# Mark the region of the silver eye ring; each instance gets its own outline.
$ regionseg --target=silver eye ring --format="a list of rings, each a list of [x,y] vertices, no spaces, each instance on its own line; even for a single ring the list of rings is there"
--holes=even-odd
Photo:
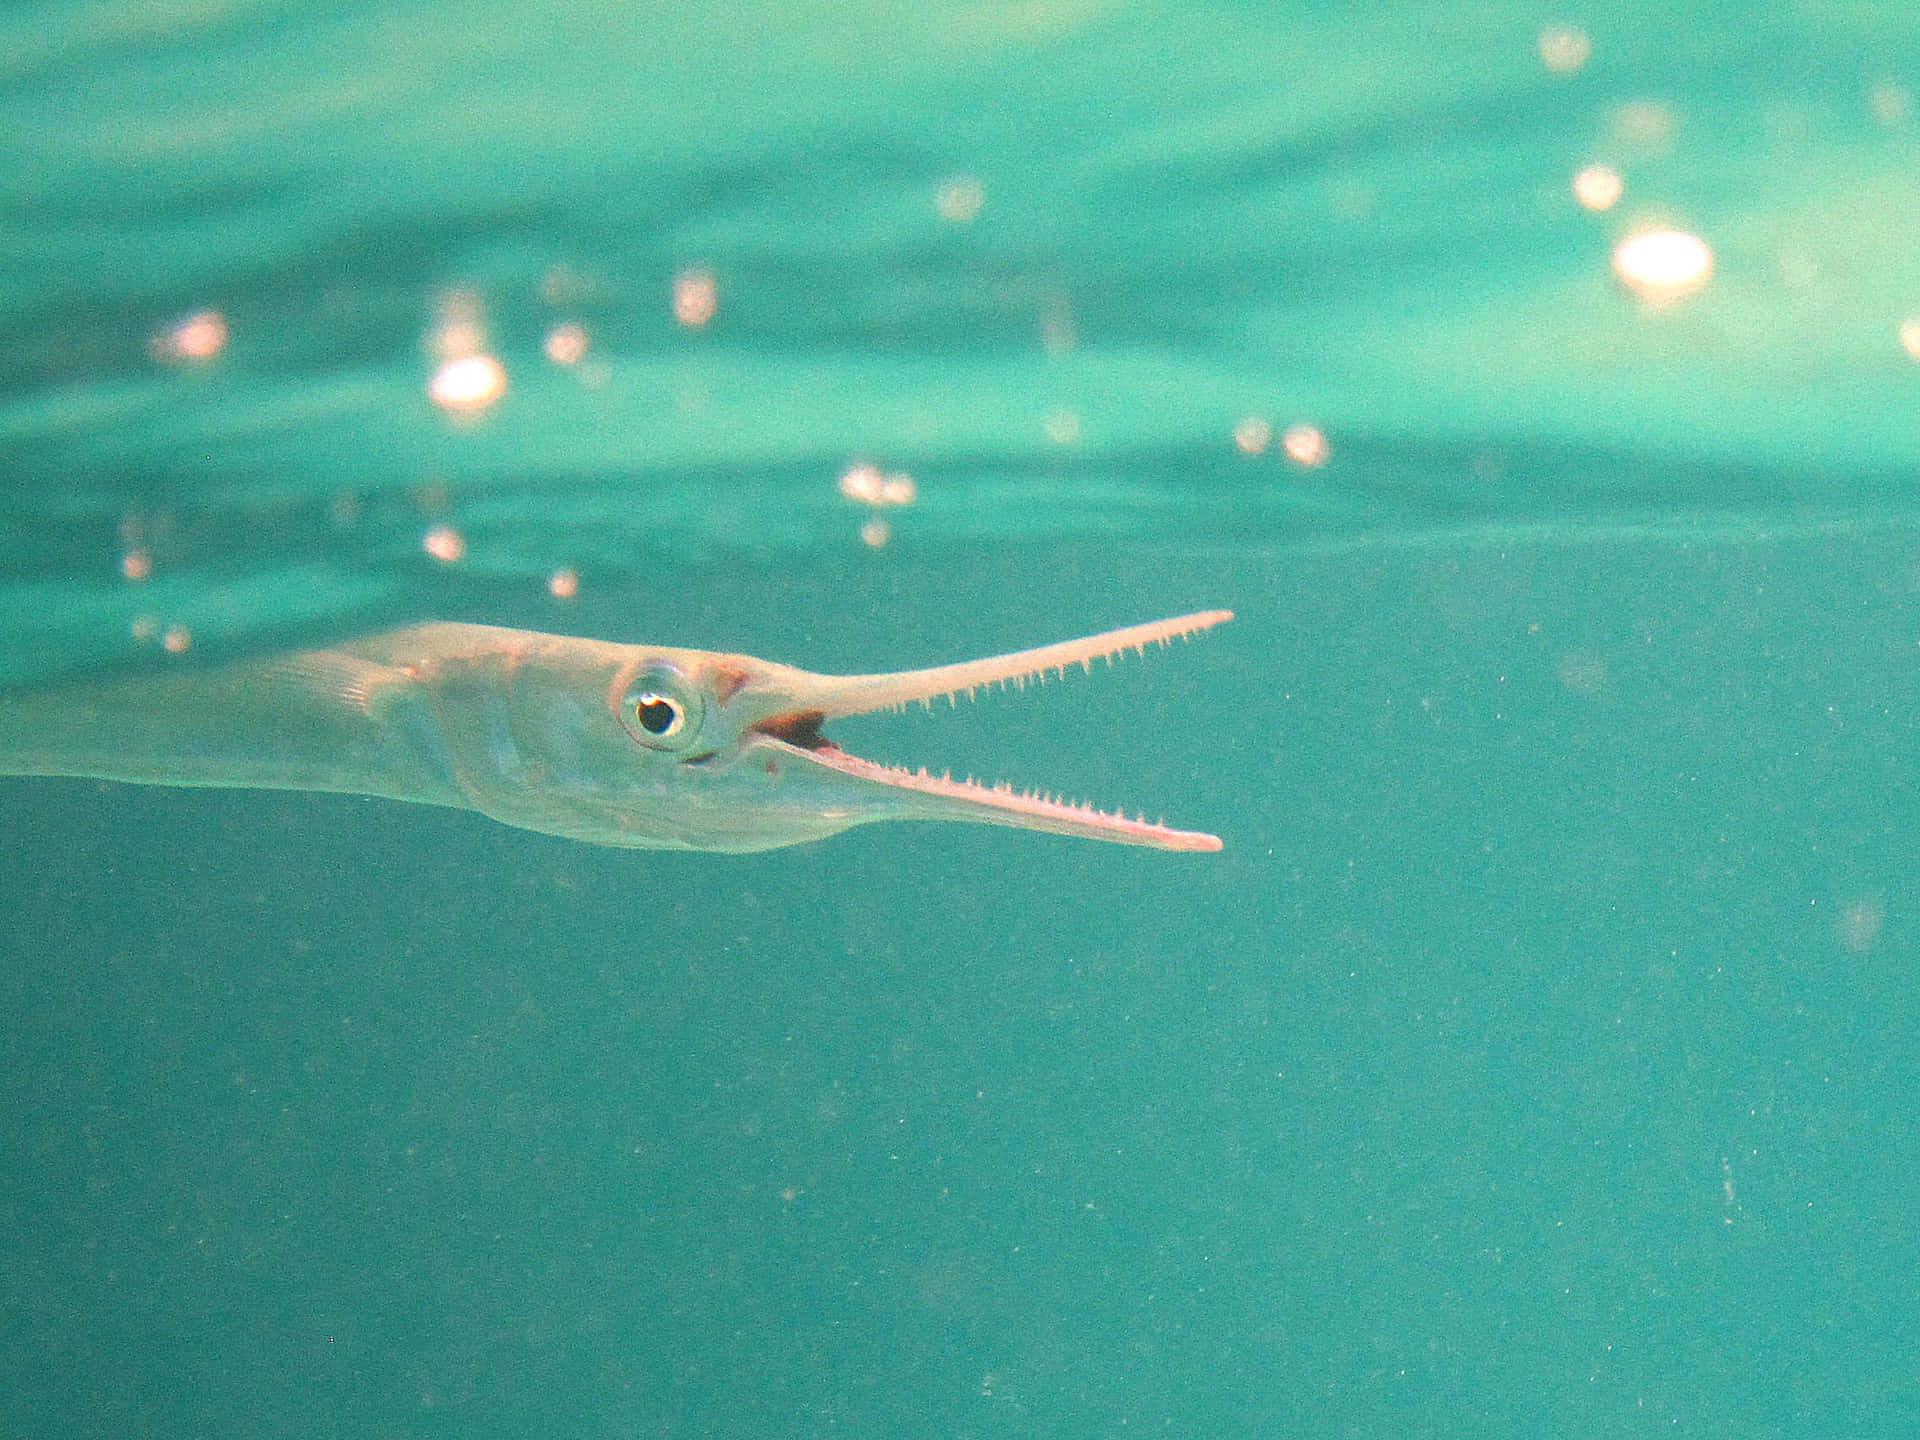
[[[634,741],[652,750],[679,751],[692,742],[699,731],[703,715],[700,692],[677,667],[661,662],[642,669],[623,689],[616,711],[620,723]]]

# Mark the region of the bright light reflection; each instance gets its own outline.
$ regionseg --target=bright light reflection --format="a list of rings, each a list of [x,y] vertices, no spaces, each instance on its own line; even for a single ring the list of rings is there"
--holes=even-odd
[[[1282,448],[1290,460],[1304,467],[1317,467],[1325,464],[1330,457],[1330,444],[1321,429],[1309,424],[1296,424],[1286,431],[1282,440]]]
[[[440,294],[436,299],[434,322],[426,339],[430,352],[436,360],[444,362],[460,359],[486,351],[488,343],[484,311],[479,295],[471,288],[457,287]]]
[[[577,365],[585,356],[588,350],[588,337],[584,327],[576,323],[564,323],[555,326],[548,331],[544,341],[544,352],[549,360],[555,364],[568,366]]]
[[[1911,317],[1902,321],[1898,331],[1900,342],[1905,352],[1911,359],[1920,360],[1920,317]]]
[[[1553,25],[1542,30],[1538,38],[1538,48],[1542,61],[1551,72],[1566,74],[1575,73],[1584,67],[1591,55],[1591,42],[1586,33],[1577,27],[1566,25]]]
[[[936,194],[936,206],[942,218],[953,224],[967,224],[975,219],[983,206],[985,197],[984,184],[976,177],[969,174],[949,178],[941,183]]]
[[[1244,418],[1236,425],[1234,433],[1235,444],[1242,453],[1253,455],[1264,453],[1272,439],[1272,424],[1265,419],[1256,415]]]
[[[228,343],[229,333],[227,322],[219,312],[208,310],[185,317],[153,339],[151,348],[156,357],[164,361],[189,362],[209,360],[218,355]]]
[[[1675,230],[1651,230],[1630,234],[1617,245],[1612,256],[1613,269],[1621,281],[1640,298],[1657,304],[1676,300],[1697,292],[1706,284],[1713,270],[1713,253],[1704,241],[1695,235]]]
[[[717,313],[717,281],[712,272],[703,268],[690,268],[681,272],[675,277],[673,291],[673,313],[677,322],[688,329],[704,327]]]
[[[470,413],[486,409],[498,401],[507,391],[507,375],[501,363],[491,355],[474,354],[447,361],[436,370],[429,383],[428,391],[431,401],[441,409],[453,412]]]
[[[1626,102],[1615,110],[1612,117],[1612,133],[1619,142],[1644,150],[1660,150],[1672,141],[1677,124],[1675,112],[1669,104],[1655,100]]]
[[[1912,96],[1904,86],[1890,82],[1884,82],[1874,86],[1869,93],[1869,106],[1876,120],[1881,124],[1891,126],[1903,123],[1908,117],[1912,108]]]
[[[430,529],[422,539],[422,549],[431,557],[443,563],[450,564],[456,563],[463,559],[466,553],[466,543],[463,536],[451,526],[441,525]]]
[[[839,479],[839,491],[849,499],[875,507],[903,506],[913,503],[917,497],[917,485],[913,477],[904,473],[883,473],[877,466],[863,462],[848,468]]]
[[[1624,194],[1624,182],[1618,172],[1607,166],[1595,165],[1583,168],[1573,179],[1573,192],[1579,204],[1590,211],[1605,211],[1615,205]]]

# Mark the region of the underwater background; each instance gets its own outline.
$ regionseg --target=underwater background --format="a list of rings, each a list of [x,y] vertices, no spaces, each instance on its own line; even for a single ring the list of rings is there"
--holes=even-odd
[[[437,617],[745,653],[828,672],[933,665],[1213,606],[1239,618],[1190,644],[974,705],[836,725],[857,752],[1034,784],[1222,835],[1220,855],[1170,855],[972,826],[884,825],[757,857],[599,850],[436,809],[333,796],[0,780],[0,1434],[12,1436],[1909,1436],[1920,1432],[1920,935],[1913,898],[1920,496],[1920,9],[1895,3],[1289,4],[1010,0],[925,5],[25,0],[0,12],[0,674],[9,687],[170,670]]]

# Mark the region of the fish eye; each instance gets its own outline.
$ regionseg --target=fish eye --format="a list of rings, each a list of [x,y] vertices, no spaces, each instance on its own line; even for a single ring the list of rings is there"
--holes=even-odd
[[[620,704],[619,718],[634,740],[650,748],[668,750],[684,748],[698,731],[701,715],[697,696],[680,672],[665,666],[654,666],[644,671],[628,686]]]
[[[642,728],[657,738],[670,738],[679,731],[686,721],[684,707],[672,697],[651,692],[644,692],[635,697],[635,718]]]

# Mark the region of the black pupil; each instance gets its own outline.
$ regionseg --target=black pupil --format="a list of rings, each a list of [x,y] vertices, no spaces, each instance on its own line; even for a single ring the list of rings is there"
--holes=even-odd
[[[671,700],[655,696],[641,698],[636,707],[637,719],[643,728],[654,735],[664,735],[672,728],[677,717],[677,708]]]

